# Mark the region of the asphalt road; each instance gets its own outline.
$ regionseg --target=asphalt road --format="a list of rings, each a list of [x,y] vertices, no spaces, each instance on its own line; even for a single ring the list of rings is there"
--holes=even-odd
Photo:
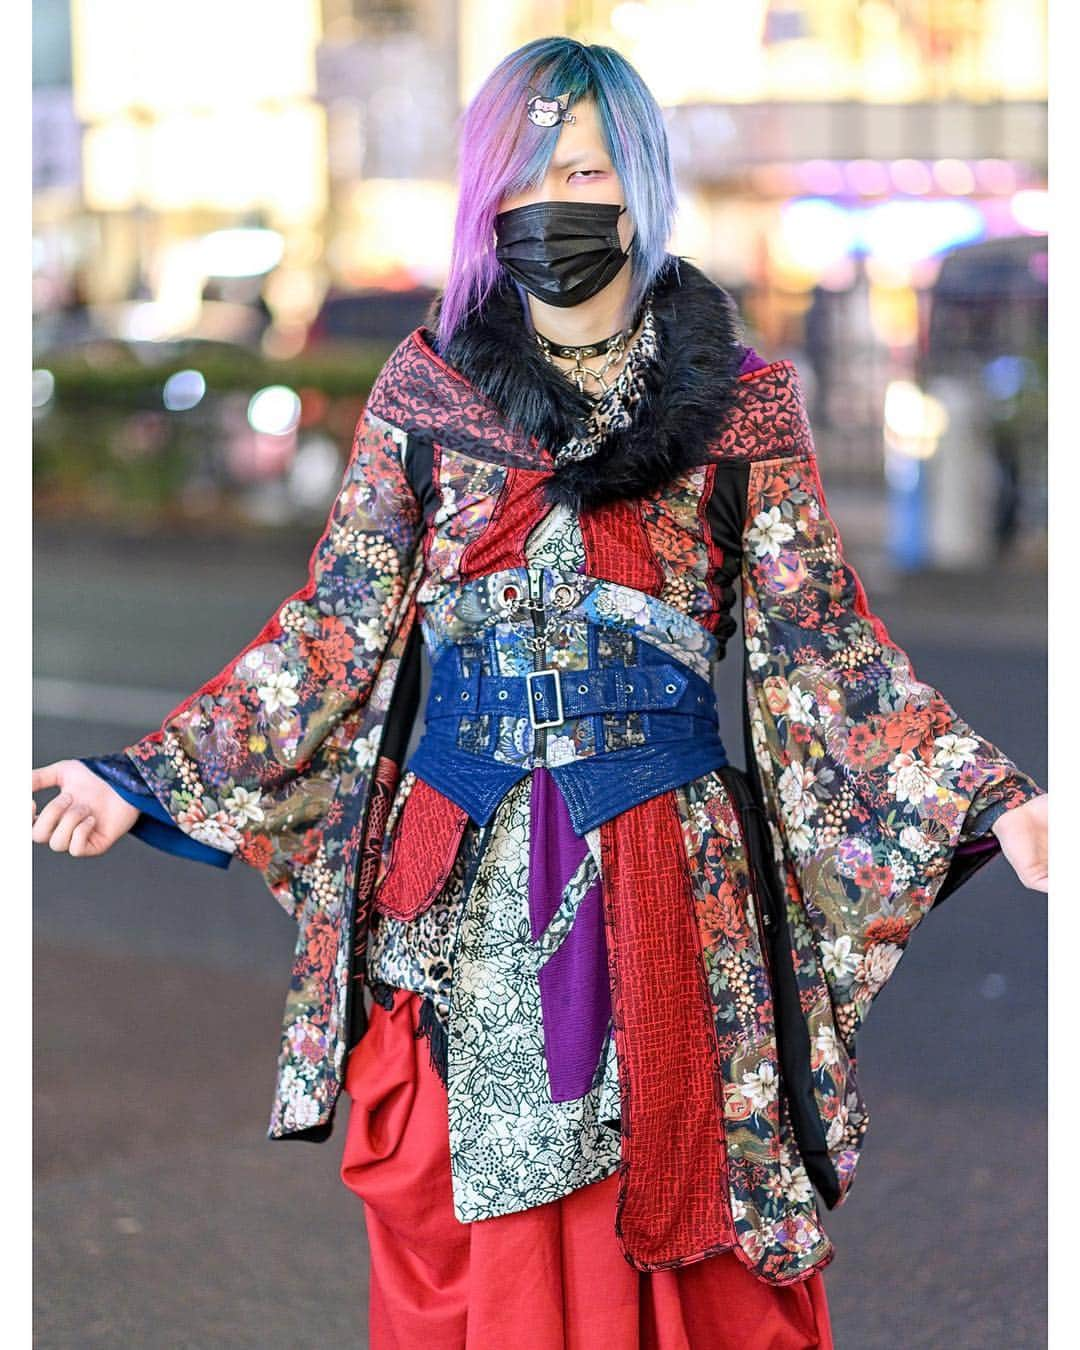
[[[44,1347],[294,1347],[365,1346],[366,1255],[360,1205],[337,1178],[348,1103],[329,1142],[317,1145],[266,1140],[278,1036],[295,929],[256,875],[239,862],[222,872],[125,840],[105,858],[82,862],[35,849],[35,1344]],[[859,1067],[872,1119],[860,1169],[845,1205],[823,1218],[839,1252],[826,1274],[838,1350],[1012,1350],[1045,1343],[1045,897],[1022,889],[999,857],[927,919],[860,1034]],[[311,538],[283,536],[246,547],[99,540],[38,530],[35,563],[35,669],[39,679],[34,762],[117,749],[156,725],[171,703],[216,670],[255,633],[283,596],[303,583]],[[863,573],[873,603],[924,679],[939,687],[968,721],[1046,783],[1044,590],[1038,577],[876,586],[869,555]],[[733,661],[720,683],[736,708],[737,672]],[[734,721],[724,729],[738,759]]]

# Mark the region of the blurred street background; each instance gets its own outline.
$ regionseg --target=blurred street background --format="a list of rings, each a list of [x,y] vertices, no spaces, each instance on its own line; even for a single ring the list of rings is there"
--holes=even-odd
[[[1046,783],[1046,6],[1026,0],[230,0],[137,4],[130,0],[34,0],[34,763],[122,748],[228,660],[303,580],[373,375],[443,284],[455,203],[456,117],[496,61],[524,41],[558,32],[619,48],[664,106],[681,194],[672,247],[734,293],[757,351],[796,360],[807,393],[830,506],[874,606],[923,677],[1039,781]],[[35,849],[36,1344],[46,1347],[294,1347],[365,1344],[366,1259],[361,1208],[337,1177],[348,1103],[325,1145],[265,1140],[294,929],[255,874],[238,862],[223,872],[127,840],[92,864]],[[860,1071],[873,1122],[850,1201],[824,1219],[839,1253],[826,1274],[838,1350],[1009,1349],[1045,1343],[1045,904],[998,858],[930,917],[860,1037]],[[740,760],[738,663],[722,670],[727,744]]]

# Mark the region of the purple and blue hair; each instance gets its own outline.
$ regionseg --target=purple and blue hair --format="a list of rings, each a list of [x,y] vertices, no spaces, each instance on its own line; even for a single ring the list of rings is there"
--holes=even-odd
[[[614,49],[559,36],[533,40],[510,53],[495,67],[462,113],[459,161],[460,188],[448,276],[443,292],[436,338],[442,350],[468,315],[481,308],[489,292],[506,274],[494,252],[494,221],[502,198],[531,188],[543,180],[561,130],[561,121],[549,128],[536,126],[526,115],[528,97],[569,95],[568,108],[584,97],[594,100],[607,151],[623,188],[624,202],[636,228],[630,252],[631,280],[624,323],[635,313],[664,262],[677,203],[666,130],[660,107],[636,70]]]

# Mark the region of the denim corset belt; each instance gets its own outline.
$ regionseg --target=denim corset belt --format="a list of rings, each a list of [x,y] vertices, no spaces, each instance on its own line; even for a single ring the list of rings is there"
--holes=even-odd
[[[486,673],[474,664],[471,670],[458,643],[447,644],[434,664],[426,705],[424,733],[405,766],[468,813],[477,824],[485,825],[508,789],[538,764],[546,764],[564,796],[574,830],[579,836],[629,807],[729,763],[718,730],[716,695],[710,683],[670,654],[641,641],[634,664],[565,668],[550,666],[516,675]],[[521,718],[532,730],[532,743],[541,728],[560,728],[576,719],[595,717],[596,744],[603,745],[604,723],[638,713],[637,743],[551,762],[531,749],[517,749],[517,738],[497,737],[504,718]],[[471,734],[467,750],[460,745],[462,722],[487,715],[486,744]]]

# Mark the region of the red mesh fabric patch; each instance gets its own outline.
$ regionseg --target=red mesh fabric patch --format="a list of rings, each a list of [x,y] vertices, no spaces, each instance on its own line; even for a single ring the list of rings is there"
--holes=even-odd
[[[490,521],[480,534],[467,546],[462,555],[459,568],[461,577],[466,579],[492,572],[526,565],[524,546],[527,535],[544,512],[543,481],[550,476],[547,471],[510,468]]]
[[[627,1260],[643,1271],[685,1265],[731,1247],[736,1239],[730,1208],[720,1056],[698,936],[684,840],[674,793],[667,791],[634,806],[600,825],[605,918],[622,1107],[622,1156],[615,1230]]]
[[[778,361],[740,376],[737,387],[737,397],[719,435],[710,445],[711,458],[753,460],[808,454],[812,449],[812,436],[796,368],[791,361]]]
[[[412,920],[425,911],[440,893],[454,865],[469,813],[418,777],[409,793],[399,818],[386,872],[373,897],[374,907],[383,914],[404,921]]]
[[[662,569],[653,552],[637,503],[630,501],[615,501],[580,513],[579,520],[586,557],[586,570],[589,574],[657,596],[663,588],[664,577]]]

